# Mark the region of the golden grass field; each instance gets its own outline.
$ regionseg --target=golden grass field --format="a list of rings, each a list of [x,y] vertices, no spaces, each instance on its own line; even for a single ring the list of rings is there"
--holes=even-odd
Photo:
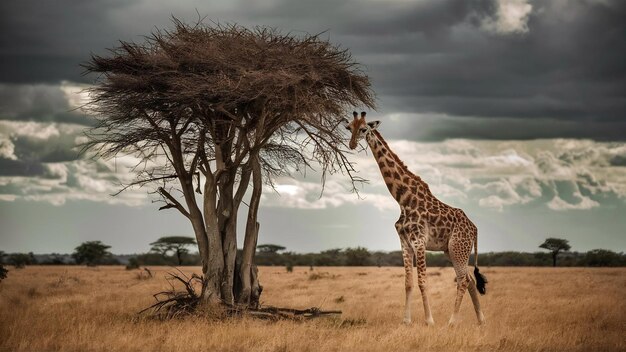
[[[122,267],[31,267],[19,270],[11,270],[7,279],[0,284],[0,350],[17,351],[69,350],[74,351],[189,351],[193,350],[252,351],[603,351],[626,350],[626,268],[481,268],[489,280],[487,295],[481,297],[487,325],[478,327],[468,294],[464,299],[460,325],[448,327],[447,322],[452,310],[455,291],[454,275],[451,268],[428,268],[428,275],[435,326],[429,328],[423,324],[423,313],[419,290],[414,290],[413,313],[414,322],[408,326],[402,324],[404,297],[403,269],[399,267],[314,268],[320,278],[312,280],[309,268],[296,267],[291,274],[281,267],[264,267],[259,270],[264,288],[262,299],[265,304],[283,307],[337,309],[344,311],[340,318],[320,318],[303,322],[284,321],[270,322],[247,318],[232,318],[222,322],[201,318],[191,318],[163,322],[150,319],[136,319],[135,313],[153,303],[152,294],[169,287],[164,275],[172,268],[150,268],[157,273],[153,279],[138,279],[139,270],[127,271]],[[200,268],[182,268],[186,273],[198,272]]]

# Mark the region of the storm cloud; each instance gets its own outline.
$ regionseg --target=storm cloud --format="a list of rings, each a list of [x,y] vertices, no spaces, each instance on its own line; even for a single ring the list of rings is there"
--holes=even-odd
[[[43,122],[56,122],[86,125],[91,125],[94,121],[79,109],[81,104],[80,99],[80,95],[81,87],[77,86],[70,87],[66,84],[0,84],[0,120],[32,121]]]
[[[303,32],[320,33],[339,45],[351,50],[357,60],[363,63],[378,95],[382,115],[403,114],[407,116],[444,116],[449,119],[436,122],[439,133],[428,138],[444,139],[450,137],[477,138],[533,138],[532,132],[511,134],[500,128],[506,119],[518,119],[514,124],[522,127],[527,120],[528,131],[541,131],[540,125],[555,126],[545,137],[591,138],[601,140],[624,140],[624,121],[626,103],[626,3],[618,0],[555,1],[549,0],[486,0],[358,1],[354,0],[309,2],[282,0],[248,4],[236,1],[206,3],[194,0],[185,2],[184,7],[165,1],[89,1],[64,0],[53,2],[25,0],[1,2],[0,29],[5,35],[0,40],[0,80],[4,83],[31,85],[46,83],[54,84],[64,80],[87,83],[95,78],[81,76],[80,64],[88,59],[91,52],[104,53],[106,48],[115,46],[118,40],[138,40],[156,27],[168,27],[171,13],[187,21],[197,21],[198,14],[207,15],[206,21],[236,22],[249,26],[271,26],[296,34]],[[421,130],[416,119],[405,123],[402,130]],[[17,114],[17,119],[37,119],[37,107],[32,115]],[[0,98],[1,105],[12,99],[5,93]],[[61,114],[56,120],[75,118]]]

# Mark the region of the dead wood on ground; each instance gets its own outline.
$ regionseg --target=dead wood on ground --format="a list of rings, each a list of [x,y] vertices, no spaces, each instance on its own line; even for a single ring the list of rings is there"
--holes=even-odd
[[[201,287],[204,279],[196,274],[192,274],[190,278],[179,270],[179,273],[168,273],[167,279],[170,285],[170,289],[158,293],[154,295],[156,303],[142,310],[137,314],[161,320],[166,320],[191,316],[203,316],[220,318],[235,317],[243,317],[247,316],[260,319],[273,321],[282,320],[291,320],[300,321],[320,317],[341,315],[341,311],[336,310],[324,311],[317,307],[313,307],[306,309],[298,309],[269,306],[261,306],[254,308],[223,303],[209,309],[202,306]],[[174,284],[177,282],[183,285],[184,290],[177,290]]]

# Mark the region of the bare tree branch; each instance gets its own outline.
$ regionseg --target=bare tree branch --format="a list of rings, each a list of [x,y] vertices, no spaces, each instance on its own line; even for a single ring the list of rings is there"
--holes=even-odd
[[[169,208],[174,207],[182,213],[185,217],[190,218],[190,216],[189,212],[185,209],[181,203],[176,200],[173,196],[162,187],[159,187],[158,190],[159,193],[170,202],[171,202],[170,206],[166,206]]]

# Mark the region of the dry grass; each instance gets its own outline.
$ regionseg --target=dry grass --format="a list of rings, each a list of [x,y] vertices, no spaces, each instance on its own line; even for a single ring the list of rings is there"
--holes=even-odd
[[[400,351],[409,350],[432,351],[603,351],[626,350],[626,343],[623,337],[626,330],[626,269],[540,268],[483,268],[489,279],[488,295],[481,297],[488,325],[478,328],[468,295],[463,301],[461,325],[451,328],[446,326],[452,307],[455,290],[452,269],[429,268],[429,281],[436,327],[424,327],[420,296],[416,291],[413,305],[414,323],[409,326],[401,325],[404,296],[402,268],[317,268],[314,272],[316,279],[312,280],[308,268],[296,267],[293,273],[286,273],[283,267],[266,267],[260,269],[264,303],[293,308],[319,307],[344,310],[341,319],[323,318],[305,322],[269,322],[245,318],[219,322],[196,318],[163,322],[136,319],[134,313],[153,303],[151,295],[168,287],[164,275],[168,268],[150,268],[155,274],[155,279],[147,280],[137,277],[138,271],[127,271],[122,267],[28,267],[21,270],[11,270],[8,279],[0,284],[0,350],[20,351],[81,350],[168,351],[172,350],[275,351]],[[184,268],[185,273],[198,272],[197,268]]]

